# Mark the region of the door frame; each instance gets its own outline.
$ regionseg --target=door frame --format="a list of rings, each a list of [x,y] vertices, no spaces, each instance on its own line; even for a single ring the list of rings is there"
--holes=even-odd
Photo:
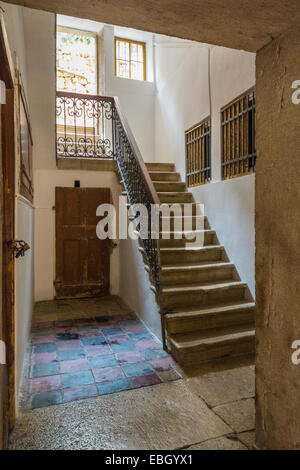
[[[0,307],[2,307],[1,338],[6,344],[6,364],[1,366],[1,402],[2,413],[0,437],[0,448],[7,448],[9,434],[14,425],[16,412],[15,407],[15,262],[14,253],[10,248],[7,242],[15,239],[15,197],[16,193],[15,180],[15,72],[4,23],[3,15],[1,12],[0,21],[0,61],[1,65],[0,80],[4,81],[6,86],[6,105],[0,105],[1,111],[1,143],[2,157],[1,166],[2,190],[0,198],[2,217],[2,226],[0,226],[2,238],[2,297]]]

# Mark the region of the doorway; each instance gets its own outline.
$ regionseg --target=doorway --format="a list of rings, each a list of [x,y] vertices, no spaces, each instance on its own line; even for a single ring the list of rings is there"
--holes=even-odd
[[[109,295],[110,277],[110,253],[109,240],[101,240],[96,237],[96,226],[100,219],[96,215],[97,206],[110,203],[110,188],[76,188],[56,187],[56,200],[55,204],[56,214],[56,274],[55,287],[57,299],[96,297]]]
[[[0,418],[0,447],[6,448],[9,434],[14,425],[15,419],[15,335],[14,284],[15,276],[14,253],[9,244],[15,237],[15,154],[14,117],[15,109],[14,102],[15,98],[12,63],[2,21],[0,27],[0,61],[1,65],[0,78],[5,84],[5,104],[0,104],[1,110],[1,133],[1,185],[2,189],[0,198],[1,204],[2,224],[0,232],[0,239],[2,239],[2,261],[1,265],[2,273],[2,298],[0,304],[2,308],[2,317],[0,323],[0,339],[4,342],[6,351],[4,364],[0,365],[0,389],[1,404],[0,408],[2,416]]]

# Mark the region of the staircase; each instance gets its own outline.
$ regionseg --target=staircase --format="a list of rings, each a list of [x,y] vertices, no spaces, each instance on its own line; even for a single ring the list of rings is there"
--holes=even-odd
[[[162,305],[165,315],[166,340],[171,353],[178,363],[182,365],[189,365],[204,362],[208,362],[228,356],[235,356],[254,353],[254,303],[246,283],[240,280],[234,265],[228,260],[224,247],[219,244],[215,231],[210,228],[207,218],[204,219],[204,247],[187,247],[185,239],[174,239],[174,216],[170,226],[170,239],[160,239],[160,248],[162,297]],[[169,163],[147,163],[146,166],[161,203],[174,204],[195,203],[192,193],[188,192],[184,182],[180,181],[180,176],[176,171],[174,165]],[[196,228],[196,217],[192,215],[193,230]]]

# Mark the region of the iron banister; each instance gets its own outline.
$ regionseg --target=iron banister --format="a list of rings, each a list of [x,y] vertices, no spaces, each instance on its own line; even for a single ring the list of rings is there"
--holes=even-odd
[[[160,205],[160,201],[153,183],[148,172],[137,144],[132,132],[125,115],[121,109],[120,102],[118,97],[114,96],[115,109],[119,117],[121,123],[125,132],[134,154],[136,160],[140,168],[147,190],[151,198],[151,203]]]

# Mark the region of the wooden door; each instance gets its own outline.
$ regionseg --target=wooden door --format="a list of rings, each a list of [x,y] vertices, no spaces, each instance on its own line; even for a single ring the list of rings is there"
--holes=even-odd
[[[56,194],[56,278],[55,282],[56,298],[72,298],[95,297],[109,294],[110,262],[110,255],[109,240],[98,240],[96,233],[96,226],[100,219],[96,214],[96,210],[99,205],[105,203],[110,203],[110,189],[104,188],[68,188],[56,187]]]

